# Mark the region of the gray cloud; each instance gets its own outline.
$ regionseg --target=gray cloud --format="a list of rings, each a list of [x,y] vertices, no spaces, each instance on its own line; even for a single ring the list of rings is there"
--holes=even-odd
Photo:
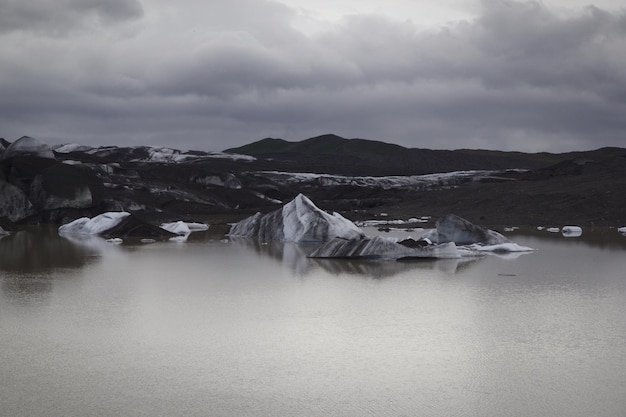
[[[87,36],[44,37],[41,29],[54,24],[31,18],[30,24],[19,25],[16,16],[27,16],[20,6],[2,18],[33,31],[6,30],[0,37],[0,54],[7,59],[0,70],[0,135],[13,139],[27,133],[52,142],[166,144],[182,148],[222,149],[270,136],[298,140],[330,131],[344,136],[384,140],[414,147],[451,148],[488,148],[532,151],[582,149],[626,144],[626,12],[608,12],[592,6],[570,15],[558,14],[539,3],[501,0],[483,0],[481,14],[473,20],[454,23],[435,31],[421,32],[409,21],[401,22],[371,15],[351,15],[321,34],[306,35],[293,26],[297,12],[278,3],[258,0],[186,1],[184,10],[170,2],[146,1],[142,4],[119,1],[110,9],[97,8],[97,2],[82,2],[86,9],[74,7],[68,15],[107,16],[116,23],[116,31],[93,31]],[[129,24],[136,31],[124,32]]]
[[[105,1],[91,0],[26,1],[7,0],[0,0],[0,32],[10,32],[14,31],[31,32],[41,36],[65,36],[76,31],[87,30],[133,20],[140,18],[143,14],[142,5],[136,0],[109,0]]]

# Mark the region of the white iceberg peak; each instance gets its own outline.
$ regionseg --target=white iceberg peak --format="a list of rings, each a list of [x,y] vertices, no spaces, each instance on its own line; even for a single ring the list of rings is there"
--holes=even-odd
[[[280,209],[264,215],[258,213],[239,222],[232,226],[229,235],[235,237],[255,238],[267,241],[273,240],[297,242],[324,242],[337,237],[342,237],[348,239],[359,239],[364,237],[364,233],[352,222],[337,213],[329,214],[320,209],[306,196],[300,194]]]

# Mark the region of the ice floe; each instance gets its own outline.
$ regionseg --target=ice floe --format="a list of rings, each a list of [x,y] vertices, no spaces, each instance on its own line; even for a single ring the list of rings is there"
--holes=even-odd
[[[450,214],[436,221],[435,228],[423,236],[434,243],[442,243],[453,242],[458,245],[465,245],[479,243],[486,245],[494,245],[511,242],[510,240],[496,231],[484,229],[456,215]]]
[[[452,259],[461,257],[454,243],[447,243],[439,245],[428,245],[420,247],[408,247],[380,236],[375,236],[371,238],[359,239],[351,239],[337,238],[330,240],[310,254],[310,258],[331,258],[354,259],[394,259],[399,260],[418,259]]]
[[[579,237],[582,235],[583,231],[581,227],[577,226],[563,226],[561,230],[562,235],[565,237]]]
[[[164,223],[160,225],[160,227],[172,233],[179,235],[187,235],[193,232],[204,231],[208,230],[209,226],[205,224],[201,223],[189,223],[182,221],[178,221],[176,222]]]
[[[315,242],[324,242],[337,237],[341,237],[349,239],[355,239],[364,237],[363,231],[350,221],[337,213],[329,214],[315,206],[312,201],[300,193],[298,196],[278,210],[265,214],[258,213],[235,224],[231,228],[228,236],[254,238],[266,241]]]
[[[58,230],[59,234],[97,235],[113,228],[122,222],[124,218],[130,216],[130,213],[126,212],[107,212],[92,218],[85,217],[77,219],[67,224],[60,226]]]

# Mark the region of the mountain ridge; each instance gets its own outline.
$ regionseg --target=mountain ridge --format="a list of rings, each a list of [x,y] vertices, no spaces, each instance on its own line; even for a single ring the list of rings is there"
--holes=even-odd
[[[302,170],[349,175],[415,175],[463,170],[506,169],[541,169],[570,159],[581,158],[603,160],[618,156],[626,155],[626,148],[606,147],[594,150],[557,153],[541,152],[537,153],[476,149],[438,150],[423,148],[407,148],[400,145],[375,140],[359,139],[348,139],[332,134],[326,134],[301,141],[293,142],[275,138],[267,138],[238,147],[226,149],[222,152],[247,155],[271,161],[276,164],[283,164],[282,169],[289,170],[290,164]]]

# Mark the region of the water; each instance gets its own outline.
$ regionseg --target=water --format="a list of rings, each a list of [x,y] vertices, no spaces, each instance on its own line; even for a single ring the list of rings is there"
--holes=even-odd
[[[622,416],[626,414],[626,239],[615,231],[573,239],[543,233],[511,235],[516,243],[537,248],[538,252],[507,258],[492,256],[472,261],[456,260],[388,263],[308,260],[305,256],[312,247],[289,245],[266,245],[245,241],[225,242],[209,234],[195,236],[190,242],[116,246],[99,241],[73,242],[60,238],[52,231],[22,232],[0,239],[0,416],[408,416]]]

